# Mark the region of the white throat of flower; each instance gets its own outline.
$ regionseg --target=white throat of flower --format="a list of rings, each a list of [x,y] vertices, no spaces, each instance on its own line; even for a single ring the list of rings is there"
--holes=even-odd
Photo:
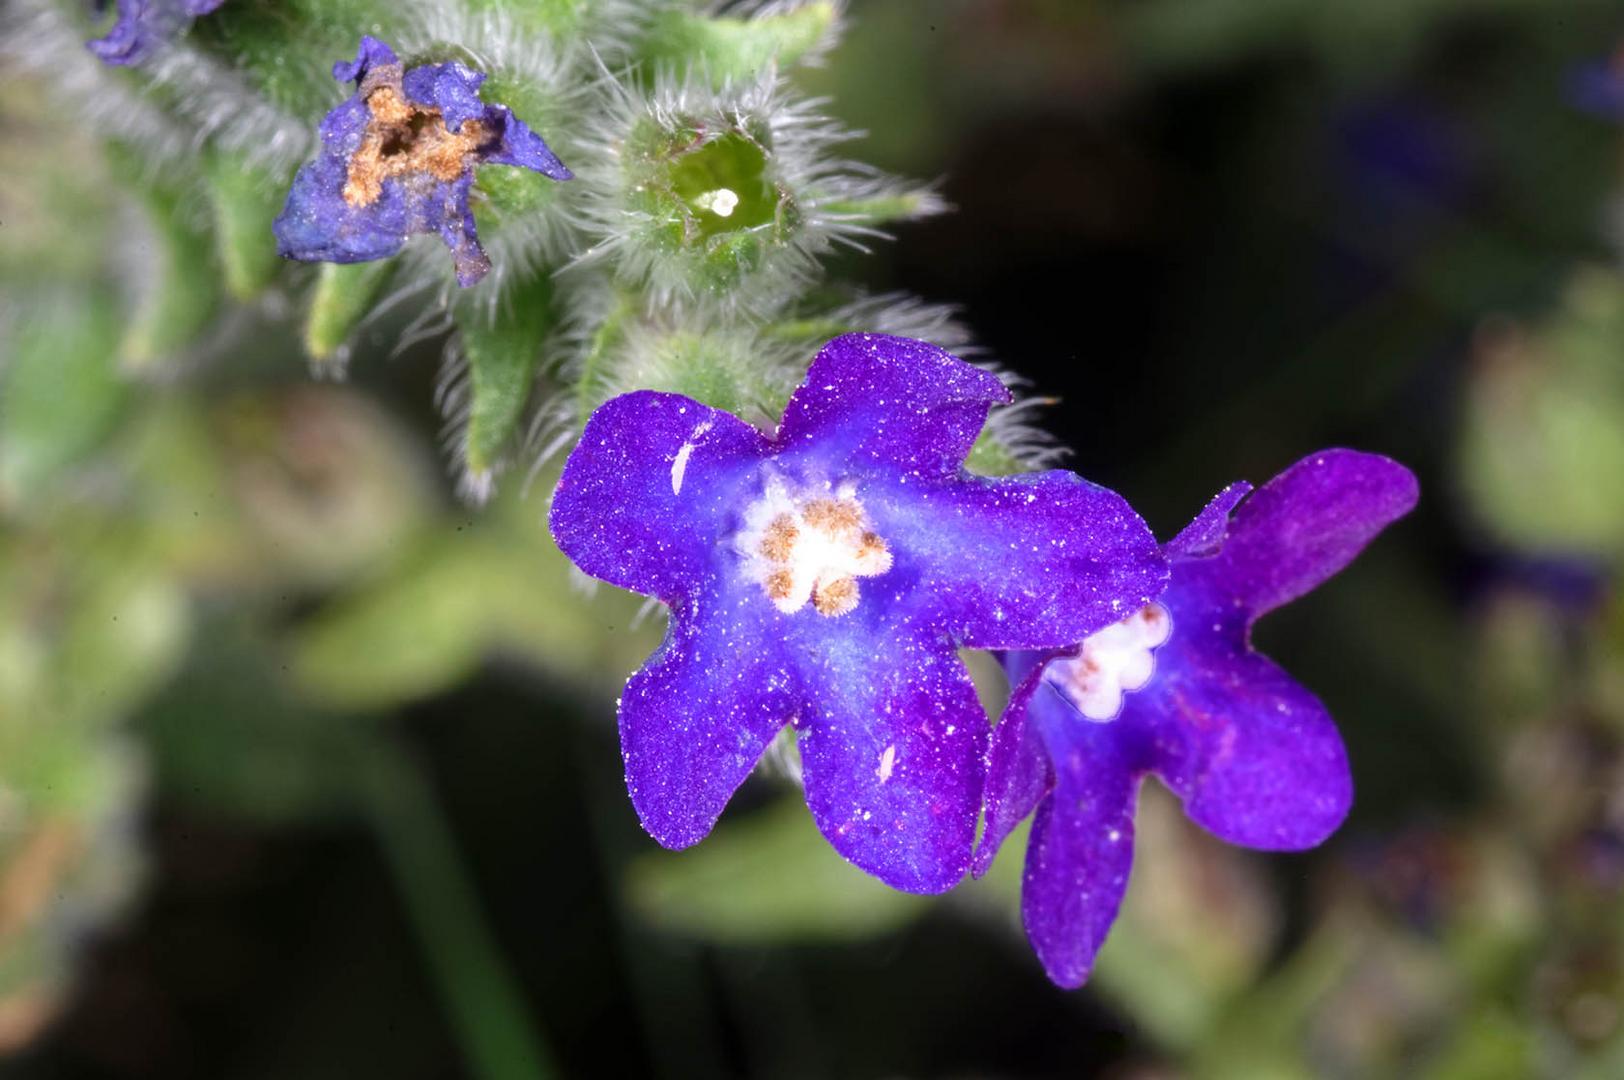
[[[1151,603],[1126,618],[1091,635],[1082,643],[1076,655],[1056,659],[1044,670],[1043,679],[1063,696],[1086,719],[1097,722],[1109,722],[1120,713],[1126,694],[1143,688],[1151,679],[1155,666],[1154,651],[1168,641],[1173,628],[1170,613],[1160,603]]]
[[[797,498],[780,477],[770,477],[762,496],[748,507],[734,545],[750,578],[760,584],[767,598],[784,614],[796,613],[810,602],[818,615],[841,616],[855,609],[861,597],[857,578],[881,575],[892,567],[892,555],[884,540],[873,531],[852,484],[825,486]]]

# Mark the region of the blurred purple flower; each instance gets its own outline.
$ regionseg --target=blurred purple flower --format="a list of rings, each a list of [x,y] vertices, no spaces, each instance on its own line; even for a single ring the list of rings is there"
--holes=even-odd
[[[104,37],[87,42],[87,47],[106,64],[125,66],[139,64],[159,46],[178,36],[191,19],[210,13],[220,6],[225,0],[117,0],[115,25]]]
[[[350,263],[382,259],[398,252],[410,234],[438,232],[454,256],[458,284],[470,286],[487,274],[491,264],[479,242],[469,202],[475,168],[486,163],[524,167],[560,181],[573,176],[540,138],[505,106],[485,104],[478,94],[486,75],[455,62],[419,66],[407,71],[387,44],[364,35],[355,61],[334,64],[334,79],[357,82],[356,93],[322,119],[320,155],[297,172],[284,209],[273,224],[281,255],[299,260]]]
[[[1569,99],[1581,110],[1612,120],[1624,120],[1624,49],[1612,57],[1581,65],[1572,70],[1568,78]]]
[[[1347,565],[1372,538],[1416,504],[1417,482],[1406,468],[1381,456],[1329,449],[1298,462],[1254,494],[1244,482],[1226,488],[1164,549],[1172,562],[1172,582],[1159,600],[1064,652],[1010,654],[1005,661],[1015,691],[992,739],[987,780],[986,829],[972,869],[982,875],[1015,825],[1037,809],[1026,857],[1022,904],[1026,932],[1051,979],[1063,986],[1082,985],[1117,913],[1131,867],[1135,799],[1142,776],[1153,771],[1181,798],[1191,819],[1228,842],[1270,850],[1298,850],[1320,844],[1344,819],[1353,794],[1345,751],[1329,715],[1314,696],[1249,646],[1250,626],[1263,614],[1309,591]]]
[[[962,465],[992,406],[1010,399],[999,379],[921,341],[857,333],[834,339],[821,349],[771,438],[728,413],[679,395],[642,390],[615,398],[597,409],[563,471],[550,516],[554,538],[582,570],[618,586],[657,597],[672,609],[663,647],[628,682],[618,707],[629,794],[645,828],[664,846],[682,849],[707,835],[726,803],[786,722],[798,733],[808,805],[820,829],[844,857],[898,889],[933,893],[952,887],[968,867],[980,802],[989,723],[956,649],[1049,648],[1084,637],[1159,594],[1167,577],[1166,560],[1143,522],[1119,496],[1063,470],[994,479],[967,474]]]

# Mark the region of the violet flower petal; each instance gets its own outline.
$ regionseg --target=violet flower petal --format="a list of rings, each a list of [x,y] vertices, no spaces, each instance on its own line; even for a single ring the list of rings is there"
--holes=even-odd
[[[469,120],[481,122],[488,133],[488,142],[480,150],[480,163],[524,167],[560,181],[572,179],[574,174],[553,154],[544,141],[505,106],[485,103],[478,94],[487,76],[456,62],[417,67],[406,73],[403,79],[404,91],[409,99],[421,105],[439,108],[448,127],[457,131]]]
[[[1129,696],[1119,723],[1136,727],[1154,742],[1154,755],[1144,759],[1184,801],[1189,817],[1225,841],[1264,850],[1300,850],[1319,845],[1342,823],[1352,802],[1352,782],[1346,751],[1332,719],[1318,699],[1268,659],[1250,650],[1245,638],[1248,621],[1243,612],[1214,605],[1212,595],[1179,580],[1161,600],[1175,615],[1175,634],[1157,656],[1157,672],[1147,688]]]
[[[1414,508],[1419,495],[1416,478],[1407,468],[1383,456],[1341,449],[1319,452],[1293,465],[1243,501],[1234,515],[1223,551],[1202,574],[1223,580],[1225,588],[1246,605],[1254,618],[1301,596],[1344,568],[1379,532]]]
[[[924,342],[876,334],[848,334],[833,339],[821,349],[787,405],[776,439],[786,460],[794,461],[802,452],[812,451],[838,472],[853,474],[914,475],[929,479],[956,478],[993,405],[1009,402],[1012,397],[996,376],[957,359],[941,349]]]
[[[1170,559],[1177,560],[1210,557],[1220,550],[1228,534],[1230,515],[1236,505],[1254,489],[1249,482],[1239,481],[1228,486],[1216,495],[1198,515],[1164,547]]]
[[[982,791],[982,762],[989,726],[967,671],[955,653],[941,644],[899,627],[876,656],[876,640],[855,620],[847,619],[829,627],[817,657],[802,666],[806,700],[797,722],[808,806],[821,831],[843,857],[896,889],[918,893],[945,892],[962,878],[970,859]]]
[[[686,609],[674,610],[666,641],[652,659],[630,679],[620,699],[619,724],[628,791],[644,828],[663,846],[677,850],[705,838],[735,790],[743,783],[769,744],[796,711],[782,652],[765,620],[738,618],[733,610],[742,598],[714,594]]]
[[[456,62],[417,66],[404,74],[402,84],[406,96],[417,104],[440,108],[445,125],[453,131],[461,129],[464,123],[484,119],[485,105],[478,93],[487,76]]]
[[[1022,891],[1022,916],[1026,932],[1050,980],[1063,987],[1078,987],[1086,981],[1096,956],[1118,914],[1131,872],[1134,838],[1134,811],[1139,782],[1137,772],[1119,756],[1119,749],[1107,726],[1081,723],[1061,713],[1065,705],[1047,690],[1057,706],[1050,714],[1055,723],[1043,723],[1043,709],[1036,716],[1057,775],[1053,795],[1038,808],[1028,845]]]
[[[559,181],[566,181],[573,178],[573,173],[551,150],[540,136],[516,116],[505,106],[493,105],[487,107],[487,125],[499,133],[493,145],[485,151],[484,164],[507,165],[526,168]]]
[[[369,35],[363,35],[358,46],[357,56],[353,61],[341,60],[335,63],[331,70],[332,77],[339,82],[361,82],[369,71],[378,68],[400,65],[400,61],[391,48],[380,40]]]
[[[714,567],[739,508],[739,493],[769,452],[767,440],[756,429],[731,415],[680,395],[639,390],[610,400],[592,414],[575,452],[570,455],[554,495],[549,524],[557,544],[584,572],[621,587],[657,597],[680,610],[705,580],[720,573]]]
[[[991,735],[986,774],[984,804],[984,829],[972,859],[971,873],[981,878],[990,868],[1003,842],[1049,793],[1053,786],[1052,770],[1046,745],[1030,719],[1031,700],[1034,695],[1055,693],[1041,678],[1042,654],[1026,652],[1025,677],[1017,670],[1008,670],[1014,687],[1003,717]]]
[[[1066,471],[993,478],[967,477],[960,482],[932,484],[906,479],[885,481],[886,498],[873,500],[876,526],[898,553],[898,573],[917,576],[916,595],[928,598],[945,631],[963,646],[992,649],[1044,648],[1077,641],[1153,599],[1167,583],[1167,562],[1145,523],[1120,496]]]
[[[221,5],[225,0],[117,0],[115,24],[103,38],[87,41],[87,47],[103,62],[111,65],[128,66],[142,62],[157,48],[178,36],[192,18],[210,13]]]
[[[458,284],[465,287],[480,281],[491,268],[491,263],[478,239],[475,219],[470,204],[473,177],[470,171],[455,181],[436,185],[433,196],[434,202],[438,207],[439,231],[443,241],[452,254]]]

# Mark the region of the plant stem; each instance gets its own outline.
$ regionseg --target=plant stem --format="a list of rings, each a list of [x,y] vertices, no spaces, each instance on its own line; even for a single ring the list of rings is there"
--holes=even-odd
[[[475,1074],[485,1080],[543,1080],[555,1074],[548,1055],[528,1018],[519,987],[505,963],[483,917],[476,891],[464,866],[454,838],[435,797],[417,766],[393,744],[380,739],[362,769],[362,787],[366,804],[447,1011]]]

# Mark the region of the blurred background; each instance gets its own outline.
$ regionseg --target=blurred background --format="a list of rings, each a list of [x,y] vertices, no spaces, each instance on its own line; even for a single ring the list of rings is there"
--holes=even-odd
[[[932,900],[893,894],[842,863],[821,840],[781,768],[752,779],[704,845],[667,854],[641,832],[624,793],[613,723],[616,688],[659,638],[633,596],[575,589],[543,526],[545,480],[474,511],[457,500],[437,450],[436,340],[390,355],[399,326],[363,331],[344,382],[312,380],[294,326],[270,305],[235,313],[231,353],[148,381],[120,377],[105,360],[123,327],[107,305],[10,308],[0,415],[0,1040],[5,1076],[139,1078],[615,1076],[1624,1077],[1624,279],[1624,139],[1604,68],[1624,29],[1624,3],[1595,0],[853,0],[844,42],[798,81],[865,135],[855,157],[940,183],[954,210],[841,260],[846,278],[955,305],[979,343],[1053,401],[1038,421],[1074,452],[1067,465],[1124,493],[1165,538],[1230,480],[1263,481],[1313,449],[1342,444],[1396,456],[1421,474],[1423,502],[1344,574],[1261,624],[1256,643],[1324,699],[1346,734],[1359,794],[1351,820],[1320,851],[1272,857],[1225,847],[1192,826],[1153,780],[1145,785],[1134,885],[1090,986],[1066,993],[1047,983],[1018,928],[1018,844],[989,879]],[[123,166],[85,139],[38,82],[8,76],[0,93],[0,264],[8,292],[34,274],[107,266],[119,206],[94,197]]]

